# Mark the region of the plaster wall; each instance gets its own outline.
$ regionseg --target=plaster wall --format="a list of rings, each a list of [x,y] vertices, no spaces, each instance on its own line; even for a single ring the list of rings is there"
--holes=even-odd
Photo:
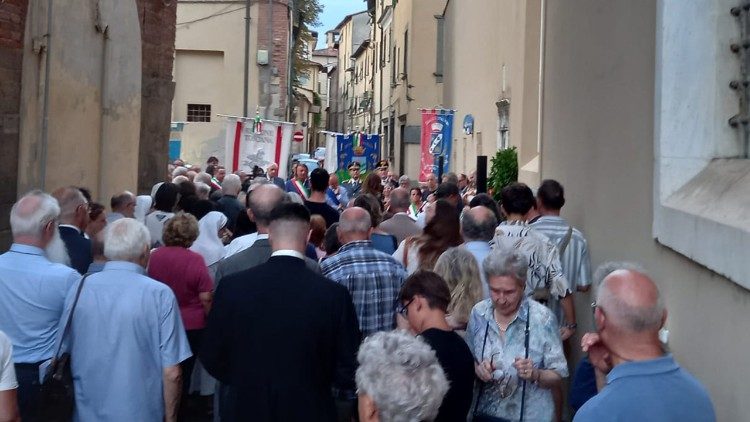
[[[476,155],[486,155],[492,157],[500,146],[498,131],[498,108],[495,104],[502,99],[510,100],[509,144],[519,149],[519,165],[523,170],[519,174],[521,181],[533,184],[538,184],[538,151],[539,45],[541,34],[541,16],[544,2],[540,0],[515,1],[507,0],[478,0],[470,7],[465,7],[459,2],[450,2],[445,12],[445,33],[444,102],[446,107],[456,109],[456,127],[454,131],[455,171],[468,172],[476,168]],[[467,114],[474,116],[474,134],[466,135],[462,130],[462,121]]]
[[[99,1],[98,6],[86,0],[72,0],[64,8],[53,2],[53,15],[49,53],[35,51],[33,42],[47,32],[47,1],[32,1],[29,6],[24,45],[18,187],[20,193],[38,187],[50,191],[66,184],[91,188],[93,197],[106,204],[113,193],[137,189],[141,91],[141,32],[132,28],[139,28],[138,15],[135,1]],[[48,135],[45,165],[42,142],[44,90],[49,89]],[[45,60],[50,60],[49,83],[45,86]]]
[[[549,2],[547,14],[547,45],[545,58],[542,178],[557,178],[566,188],[567,201],[562,214],[587,235],[593,267],[607,260],[634,260],[642,263],[651,274],[664,294],[669,313],[667,327],[670,331],[670,347],[677,360],[707,387],[721,422],[746,420],[750,410],[746,396],[750,367],[743,365],[750,338],[744,334],[750,326],[750,292],[736,284],[657,243],[652,236],[655,177],[654,171],[655,93],[656,3],[650,0],[607,2],[584,0],[572,3]],[[590,294],[577,294],[579,334],[591,329]]]
[[[172,121],[187,121],[187,104],[211,104],[211,122],[191,122],[185,126],[182,135],[182,145],[181,158],[192,164],[204,165],[207,157],[214,155],[225,161],[226,154],[225,147],[226,119],[215,115],[220,114],[241,116],[243,111],[245,12],[244,3],[202,3],[178,2],[177,12],[175,68],[174,75],[176,84],[172,112]],[[254,117],[259,101],[259,70],[261,66],[257,65],[256,54],[258,48],[257,39],[259,9],[257,3],[252,3],[250,11],[250,60],[248,102],[248,114]],[[199,20],[212,15],[216,15],[208,19]]]

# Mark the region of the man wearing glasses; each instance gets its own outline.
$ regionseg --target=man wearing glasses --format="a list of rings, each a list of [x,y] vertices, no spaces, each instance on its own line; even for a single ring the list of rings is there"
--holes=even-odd
[[[134,218],[135,207],[136,203],[136,197],[131,192],[125,191],[112,197],[110,203],[112,212],[107,215],[107,223],[110,224],[115,221],[122,218]]]
[[[65,187],[57,190],[53,193],[53,197],[58,201],[61,211],[59,228],[60,236],[65,244],[70,260],[70,266],[75,269],[81,274],[85,274],[93,260],[91,242],[84,234],[89,221],[88,203],[83,195],[77,187]]]

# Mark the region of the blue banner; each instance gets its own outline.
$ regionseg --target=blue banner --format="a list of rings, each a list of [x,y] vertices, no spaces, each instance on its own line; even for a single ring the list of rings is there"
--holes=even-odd
[[[360,164],[361,173],[365,173],[374,169],[379,161],[380,143],[380,136],[376,134],[351,134],[347,135],[336,135],[338,162],[338,169],[344,179],[348,179],[347,169],[349,164],[356,161]]]
[[[429,110],[422,110],[421,168],[420,175],[420,180],[424,180],[427,174],[432,173],[439,174],[437,166],[439,161],[438,157],[443,156],[443,164],[442,175],[450,171],[450,160],[452,149],[452,137],[454,114],[452,110],[439,109]]]

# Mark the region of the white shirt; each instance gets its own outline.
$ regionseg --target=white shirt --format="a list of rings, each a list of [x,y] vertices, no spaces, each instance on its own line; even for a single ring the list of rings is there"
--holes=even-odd
[[[0,330],[0,391],[12,390],[17,388],[18,384],[16,379],[14,365],[12,359],[12,345],[10,339]]]
[[[260,234],[257,232],[241,236],[235,239],[229,244],[224,247],[224,254],[223,258],[225,259],[252,246],[257,240],[264,239],[268,239],[268,234]]]
[[[271,255],[272,257],[277,256],[289,256],[297,258],[302,260],[306,260],[304,254],[294,250],[284,249],[280,249],[282,250],[274,251]]]

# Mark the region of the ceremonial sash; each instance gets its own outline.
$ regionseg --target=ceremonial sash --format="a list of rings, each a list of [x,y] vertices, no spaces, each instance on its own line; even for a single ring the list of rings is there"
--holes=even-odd
[[[298,194],[306,201],[309,197],[309,193],[307,189],[304,185],[304,184],[300,182],[296,179],[293,180],[293,185]]]
[[[410,205],[409,212],[410,216],[414,219],[416,219],[419,213],[419,209],[420,208],[416,207],[414,203],[411,203]]]
[[[337,206],[336,207],[340,206],[341,204],[337,196],[333,190],[329,188],[326,193],[328,197],[331,201],[333,203]]]

